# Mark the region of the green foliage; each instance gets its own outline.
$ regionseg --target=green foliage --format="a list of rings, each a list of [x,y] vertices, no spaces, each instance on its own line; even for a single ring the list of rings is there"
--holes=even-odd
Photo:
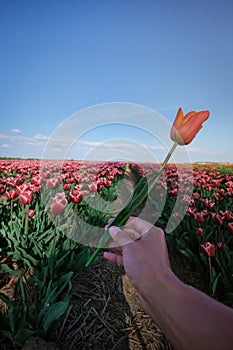
[[[83,269],[89,257],[89,248],[81,245],[65,236],[57,227],[56,229],[43,210],[37,211],[36,216],[30,219],[28,234],[26,236],[20,215],[14,215],[14,221],[11,223],[2,222],[2,227],[0,231],[1,239],[3,243],[1,250],[1,255],[7,257],[7,262],[0,265],[0,273],[17,276],[19,278],[14,299],[9,299],[1,293],[0,298],[7,306],[7,311],[5,314],[0,311],[1,333],[10,339],[16,344],[23,345],[27,338],[33,335],[37,335],[43,337],[49,337],[53,330],[65,315],[69,307],[72,289],[72,277]],[[30,270],[32,276],[28,278],[25,277]],[[17,269],[13,268],[12,263],[17,263]]]
[[[219,224],[213,220],[213,215],[217,214],[221,217],[221,212],[228,211],[233,213],[233,198],[225,193],[219,200],[215,198],[216,193],[221,189],[227,190],[223,180],[219,187],[208,190],[205,186],[194,188],[194,192],[201,194],[199,199],[195,201],[195,208],[196,212],[200,212],[206,210],[207,214],[203,223],[197,223],[194,216],[185,215],[182,221],[176,229],[170,234],[166,236],[168,245],[170,250],[174,251],[182,257],[184,264],[186,264],[201,275],[205,285],[209,286],[208,293],[216,299],[232,307],[233,307],[233,236],[229,234],[228,225],[229,221],[224,220]],[[174,206],[176,199],[167,196],[166,203],[158,224],[164,228]],[[205,242],[209,242],[215,246],[215,255],[209,259],[200,248]],[[229,181],[229,175],[232,175],[232,168],[220,167],[218,169],[217,178],[226,177],[225,181]],[[215,203],[213,209],[207,209],[202,200],[207,199]],[[203,235],[198,236],[196,229],[200,227],[203,231]],[[224,248],[222,251],[218,246],[219,242],[224,242]],[[208,172],[204,166],[202,171]],[[215,174],[210,172],[210,178]]]
[[[48,338],[66,314],[70,304],[73,277],[85,268],[86,264],[91,261],[89,248],[76,242],[86,241],[86,237],[90,237],[92,243],[100,240],[98,229],[105,227],[110,217],[115,216],[116,212],[115,200],[118,196],[118,182],[122,175],[116,175],[112,181],[110,187],[105,186],[99,191],[92,195],[84,196],[80,203],[75,204],[68,200],[68,204],[64,212],[56,218],[55,226],[48,215],[52,199],[57,193],[62,192],[64,182],[60,182],[58,186],[44,193],[34,193],[30,209],[34,209],[35,213],[34,217],[29,217],[29,206],[22,205],[16,197],[12,202],[1,196],[0,211],[1,220],[0,235],[0,273],[9,276],[15,276],[17,281],[14,299],[9,299],[2,293],[0,298],[6,305],[6,312],[0,311],[1,333],[15,344],[22,346],[29,337],[35,335]],[[233,236],[229,235],[226,220],[221,226],[214,223],[210,212],[217,214],[221,211],[230,210],[233,214],[233,198],[225,193],[216,201],[216,195],[219,189],[227,191],[226,182],[232,179],[232,167],[214,165],[206,169],[204,165],[202,171],[212,177],[213,171],[217,171],[217,177],[226,176],[226,180],[222,182],[218,188],[214,187],[210,190],[204,186],[197,186],[193,191],[200,194],[200,200],[195,201],[195,208],[197,212],[206,209],[201,199],[207,199],[215,203],[214,208],[208,211],[208,215],[203,223],[197,223],[193,217],[186,215],[174,232],[166,235],[169,250],[179,254],[185,263],[200,274],[204,282],[209,288],[209,295],[233,307]],[[131,198],[134,205],[126,205],[119,216],[119,223],[124,223],[126,218],[133,213],[139,202],[143,208],[145,197],[154,217],[155,223],[164,229],[172,213],[177,198],[168,194],[177,180],[174,172],[162,191],[160,182],[148,195],[149,178],[146,182],[141,169],[133,163],[130,167],[139,181]],[[204,255],[199,246],[208,241],[215,245],[215,255],[210,258]],[[30,182],[30,169],[24,169],[25,182]],[[67,199],[77,183],[72,181],[71,188],[65,191]],[[14,177],[21,174],[19,169],[15,168],[8,176]],[[224,242],[225,246],[224,251],[218,248],[218,242]],[[203,229],[203,236],[198,236],[196,230],[198,227]],[[104,166],[104,178],[108,180],[109,173]],[[4,180],[5,174],[1,173],[0,177]],[[143,192],[142,196],[138,196],[138,191]],[[43,195],[43,207],[40,200]],[[157,213],[161,213],[158,219]],[[83,170],[85,176],[87,171]]]

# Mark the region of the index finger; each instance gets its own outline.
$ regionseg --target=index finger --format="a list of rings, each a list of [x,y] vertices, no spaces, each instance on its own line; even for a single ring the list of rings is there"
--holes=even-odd
[[[131,216],[126,223],[124,227],[122,227],[123,231],[125,227],[126,228],[128,229],[135,230],[141,236],[145,235],[147,232],[153,228],[154,228],[154,225],[144,220],[137,217],[135,217]]]

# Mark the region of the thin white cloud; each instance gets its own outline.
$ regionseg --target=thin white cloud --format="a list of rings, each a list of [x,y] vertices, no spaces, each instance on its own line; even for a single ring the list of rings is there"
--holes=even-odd
[[[21,134],[22,132],[20,129],[15,128],[11,129],[11,131],[12,133]]]
[[[38,146],[45,145],[48,139],[49,138],[43,135],[36,135],[33,137],[27,137],[19,135],[16,136],[0,134],[0,139],[7,141],[8,143],[17,144],[27,145],[34,146]]]
[[[47,141],[49,138],[46,136],[39,134],[37,136],[36,134],[33,138],[36,140],[43,141]]]
[[[120,148],[124,149],[125,148],[129,148],[134,149],[139,147],[152,151],[164,151],[166,147],[162,146],[158,146],[142,144],[129,140],[123,140],[117,141],[119,140],[115,140],[111,141],[102,142],[86,141],[78,141],[76,145],[79,147],[84,147],[93,148],[98,147],[110,149],[108,148],[115,148],[119,149]]]
[[[89,159],[93,160],[126,159],[137,161],[162,162],[168,151],[166,146],[141,143],[135,140],[119,139],[112,139],[101,142],[88,140],[70,140],[69,137],[61,135],[49,137],[41,134],[37,134],[31,137],[22,136],[18,131],[12,135],[0,134],[0,147],[5,156],[36,157],[41,157],[51,159],[59,159],[63,158],[70,159],[78,159],[82,160]],[[185,147],[178,147],[171,158],[171,162],[182,163],[192,163],[197,161],[201,161],[223,159],[226,155],[223,150],[212,150],[207,148]],[[226,157],[231,158],[231,154]]]
[[[97,142],[91,141],[81,140],[73,144],[71,148],[67,149],[67,153],[64,147],[63,154],[74,159],[77,157],[81,157],[81,159],[92,160],[99,160],[122,159],[130,161],[150,161],[154,162],[163,160],[166,149],[162,146],[148,145],[137,142],[132,140],[122,139],[116,139],[103,142]],[[51,152],[52,154],[53,149],[51,147]]]
[[[204,156],[209,155],[215,155],[217,154],[220,155],[224,153],[220,150],[212,150],[205,148],[201,148],[187,147],[188,152],[195,154],[206,155]]]

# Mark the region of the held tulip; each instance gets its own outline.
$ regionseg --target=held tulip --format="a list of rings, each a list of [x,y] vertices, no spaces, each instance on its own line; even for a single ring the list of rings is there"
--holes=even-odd
[[[171,129],[170,136],[173,141],[180,145],[186,145],[190,143],[195,137],[196,135],[202,127],[202,123],[208,119],[210,114],[210,113],[207,109],[206,111],[194,112],[195,111],[190,112],[184,116],[182,109],[183,108],[179,108],[178,112],[172,127]]]
[[[150,178],[146,185],[143,177],[135,187],[130,201],[114,218],[108,225],[108,229],[113,225],[120,227],[124,225],[128,219],[143,202],[147,198],[148,194],[158,180],[174,151],[177,145],[182,145],[189,144],[194,138],[203,125],[201,124],[209,118],[209,111],[193,112],[189,112],[185,117],[181,108],[178,111],[177,115],[170,132],[170,136],[174,143],[164,160],[158,172],[150,172]],[[110,237],[106,229],[106,234],[101,239],[99,245],[86,264],[89,267],[101,251],[110,241]],[[110,175],[107,180],[99,181],[97,183],[98,192],[103,187],[101,186],[110,187],[111,186]],[[197,222],[204,222],[205,213],[204,210],[198,215],[193,211],[194,216]],[[169,194],[173,196],[176,196],[177,189],[173,189]],[[214,254],[214,245],[210,247],[211,251],[211,254]],[[179,218],[176,212],[173,217],[175,219],[179,219]],[[204,251],[208,252],[208,247],[203,246]],[[105,176],[105,172],[101,172],[99,176]]]

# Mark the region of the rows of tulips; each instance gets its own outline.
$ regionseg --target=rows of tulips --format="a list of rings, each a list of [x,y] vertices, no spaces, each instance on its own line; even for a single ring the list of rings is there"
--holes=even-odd
[[[1,289],[0,294],[0,319],[2,335],[17,345],[23,345],[27,338],[34,335],[48,338],[53,332],[68,310],[72,293],[72,278],[83,269],[90,256],[90,247],[79,243],[79,239],[71,240],[65,233],[64,226],[57,218],[63,218],[65,225],[72,226],[68,216],[70,210],[75,212],[85,220],[90,222],[97,226],[104,227],[112,213],[102,213],[98,212],[88,204],[88,198],[95,198],[97,192],[107,202],[113,201],[117,195],[116,187],[117,179],[123,175],[125,165],[121,163],[101,163],[65,162],[61,164],[57,162],[46,162],[42,166],[40,161],[32,160],[1,160],[0,165],[0,213],[1,217],[0,240],[0,275],[6,281],[10,281],[12,276],[16,282],[14,287],[15,297],[11,298]],[[44,190],[46,198],[41,198]]]
[[[209,164],[188,166],[183,166],[180,168],[169,164],[165,169],[164,174],[164,178],[158,180],[155,186],[154,191],[150,199],[151,211],[155,212],[155,217],[158,218],[156,224],[160,226],[165,230],[167,241],[170,251],[181,256],[184,264],[190,267],[199,273],[201,278],[200,285],[213,297],[233,307],[233,166],[229,164],[225,165]],[[136,171],[142,176],[147,175],[153,171],[159,171],[159,165],[149,165],[144,165],[143,170],[136,165]],[[173,225],[174,229],[170,232],[166,232],[167,224],[170,218],[173,220]],[[178,209],[184,207],[185,211],[180,210],[174,211],[175,206],[178,202]],[[166,196],[165,206],[162,199]]]
[[[203,166],[193,166],[193,174],[192,183],[193,189],[190,194],[189,177],[189,173],[183,183],[179,184],[176,169],[171,167],[167,167],[166,172],[168,200],[166,203],[165,208],[159,220],[162,226],[167,222],[169,215],[173,215],[174,221],[179,219],[179,212],[171,214],[171,210],[174,206],[180,192],[185,194],[179,198],[180,205],[187,205],[186,214],[180,223],[173,232],[167,235],[167,239],[171,249],[173,249],[183,257],[185,263],[187,263],[200,273],[203,280],[206,284],[208,293],[215,298],[233,307],[233,170],[231,166],[217,166],[212,164]]]
[[[123,176],[128,165],[124,163],[79,162],[67,161],[63,163],[46,161],[41,169],[41,161],[4,160],[0,161],[0,212],[2,220],[0,232],[0,274],[17,276],[18,297],[11,300],[1,293],[0,298],[8,307],[8,313],[0,313],[3,334],[16,343],[22,345],[27,337],[34,334],[48,336],[57,324],[67,312],[72,291],[72,277],[84,267],[90,256],[90,248],[79,243],[79,235],[85,235],[85,229],[74,227],[79,232],[73,232],[75,240],[71,240],[64,234],[66,225],[71,227],[73,223],[68,220],[70,211],[74,212],[85,221],[96,227],[104,227],[115,210],[114,206],[108,211],[94,208],[89,205],[90,200],[94,201],[98,194],[104,199],[104,203],[113,203],[118,196],[117,183]],[[156,224],[166,229],[166,224],[171,217],[180,224],[171,232],[166,235],[170,251],[174,251],[182,256],[183,262],[198,271],[209,288],[208,292],[215,298],[233,307],[233,169],[229,166],[222,167],[215,165],[194,165],[191,172],[189,167],[184,167],[181,171],[171,164],[164,169],[164,177],[159,178],[149,200],[152,213],[160,212]],[[159,165],[153,164],[130,164],[130,168],[140,179],[152,171],[159,171]],[[179,218],[180,212],[172,212],[177,200],[187,208],[184,218]],[[164,209],[160,209],[166,198]]]

